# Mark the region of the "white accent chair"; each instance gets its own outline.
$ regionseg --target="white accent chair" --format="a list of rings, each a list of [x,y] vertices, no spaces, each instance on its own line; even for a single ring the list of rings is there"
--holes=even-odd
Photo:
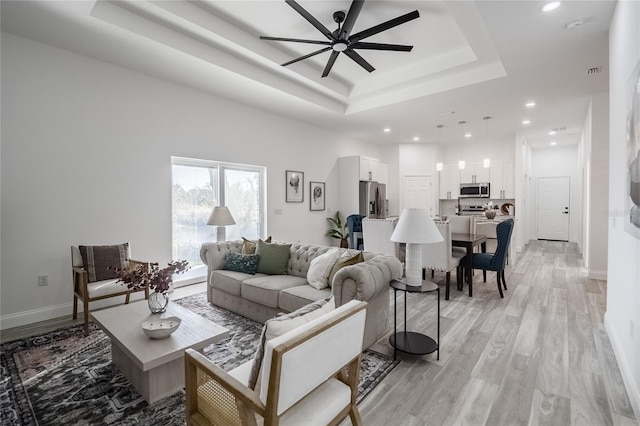
[[[451,224],[451,233],[473,233],[472,220],[472,216],[462,216],[455,215],[447,217]],[[459,247],[453,247],[453,252],[462,257],[466,254],[466,249]]]
[[[203,355],[191,349],[185,351],[185,362],[186,420],[188,425],[319,425],[338,424],[349,415],[352,425],[361,425],[362,421],[356,403],[366,311],[366,302],[353,300],[324,315],[266,342],[259,383],[254,391],[247,386],[252,360],[226,373]]]
[[[443,238],[443,241],[436,243],[425,244],[423,250],[423,268],[432,270],[432,278],[435,271],[446,272],[446,281],[445,300],[449,300],[450,290],[450,276],[453,269],[459,267],[460,261],[465,254],[464,250],[460,251],[453,251],[451,233],[451,222],[448,220],[444,221],[436,221],[435,223]],[[460,280],[461,274],[457,272],[458,287],[460,287]]]
[[[78,308],[78,300],[82,301],[84,321],[84,334],[89,335],[89,303],[93,301],[120,296],[125,296],[125,304],[129,303],[131,293],[143,291],[147,300],[149,293],[149,287],[129,290],[126,284],[119,283],[117,279],[109,279],[90,282],[89,278],[89,274],[83,262],[79,246],[71,246],[72,276],[74,292],[73,299],[73,313],[72,318],[77,320]],[[129,268],[133,269],[141,266],[145,268],[149,268],[149,263],[130,259],[130,247],[127,243],[126,256],[129,264]]]

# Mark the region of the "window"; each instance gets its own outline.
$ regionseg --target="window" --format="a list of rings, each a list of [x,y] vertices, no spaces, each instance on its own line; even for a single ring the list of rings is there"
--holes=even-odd
[[[226,240],[237,240],[242,237],[256,239],[263,236],[265,227],[264,218],[265,193],[264,189],[265,175],[265,167],[234,164],[176,157],[172,157],[173,204],[172,225],[173,229],[172,252],[173,259],[187,259],[192,269],[184,276],[180,276],[180,281],[197,282],[206,276],[206,267],[200,258],[200,248],[203,243],[216,241],[217,230],[215,226],[207,225],[208,218],[214,206],[227,205],[237,225],[226,226]]]

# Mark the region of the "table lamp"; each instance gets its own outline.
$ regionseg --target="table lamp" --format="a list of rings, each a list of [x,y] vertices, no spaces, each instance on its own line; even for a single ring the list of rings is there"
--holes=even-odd
[[[390,239],[395,242],[406,243],[406,285],[411,286],[422,286],[422,244],[433,243],[443,241],[443,237],[426,209],[411,208],[403,210],[397,225]]]
[[[207,224],[217,226],[217,241],[221,242],[225,241],[225,226],[232,225],[236,224],[229,210],[226,206],[215,206],[208,220]]]

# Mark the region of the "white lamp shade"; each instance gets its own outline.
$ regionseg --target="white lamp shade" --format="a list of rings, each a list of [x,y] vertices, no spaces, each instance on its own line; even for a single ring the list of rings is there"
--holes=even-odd
[[[422,244],[439,242],[443,241],[443,237],[426,209],[411,208],[403,210],[398,223],[391,237],[391,241],[406,243],[406,265],[405,272],[407,286],[422,286]]]
[[[395,242],[423,244],[443,241],[443,237],[426,209],[410,208],[404,210],[400,217],[397,225],[390,239]]]
[[[226,206],[215,206],[211,214],[207,223],[208,225],[223,226],[234,225],[235,222],[229,210]]]

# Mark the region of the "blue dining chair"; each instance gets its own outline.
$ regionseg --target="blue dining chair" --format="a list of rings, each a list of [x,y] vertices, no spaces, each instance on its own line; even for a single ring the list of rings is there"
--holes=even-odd
[[[474,253],[472,259],[472,265],[473,269],[483,269],[483,281],[486,282],[486,271],[496,271],[497,283],[501,298],[504,298],[502,287],[507,290],[504,271],[512,233],[514,225],[514,219],[508,219],[503,221],[496,226],[496,232],[497,246],[494,253]]]
[[[364,216],[357,214],[352,214],[347,217],[347,225],[349,233],[349,248],[354,249],[363,250],[363,241],[362,220]]]

